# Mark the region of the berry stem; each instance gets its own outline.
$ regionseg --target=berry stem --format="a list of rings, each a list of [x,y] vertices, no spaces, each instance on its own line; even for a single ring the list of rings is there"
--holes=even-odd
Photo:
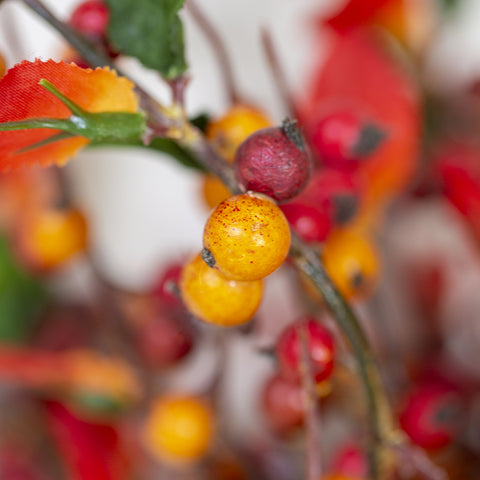
[[[368,451],[370,474],[372,480],[380,479],[386,477],[385,449],[395,431],[392,413],[384,390],[381,381],[377,365],[369,343],[353,311],[338,291],[328,276],[316,252],[305,245],[296,235],[292,233],[292,240],[291,255],[297,267],[308,276],[314,285],[321,293],[336,322],[348,340],[353,350],[367,399],[368,415],[371,432],[370,445]]]
[[[228,98],[231,104],[241,102],[241,94],[240,96],[236,83],[232,64],[224,43],[221,38],[217,30],[208,18],[193,0],[189,0],[186,4],[186,8],[202,31],[209,42],[215,54],[220,67],[220,71],[222,75],[224,85],[226,89]]]

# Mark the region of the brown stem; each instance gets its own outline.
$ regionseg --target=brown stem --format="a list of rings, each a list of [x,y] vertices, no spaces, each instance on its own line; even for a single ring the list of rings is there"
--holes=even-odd
[[[271,34],[268,29],[264,27],[261,31],[261,38],[264,51],[267,59],[267,63],[271,72],[274,84],[287,112],[286,112],[289,117],[295,117],[295,108],[291,93],[284,70],[281,65]]]
[[[230,58],[223,42],[217,30],[198,6],[193,0],[189,0],[186,4],[186,8],[192,16],[192,17],[203,32],[210,44],[216,56],[223,79],[224,86],[225,86],[230,103],[236,103],[241,101],[241,97],[238,92],[232,65]]]
[[[308,339],[309,333],[306,327],[301,327],[297,329],[297,334],[300,340],[301,354],[300,370],[304,395],[305,415],[307,434],[307,451],[306,464],[307,462],[306,477],[307,480],[318,480],[322,473],[320,423],[320,414],[318,406],[318,399],[316,394],[311,362],[310,356],[308,352]]]

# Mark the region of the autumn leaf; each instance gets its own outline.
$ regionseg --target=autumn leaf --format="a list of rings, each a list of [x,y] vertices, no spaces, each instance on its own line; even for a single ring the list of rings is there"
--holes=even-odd
[[[134,84],[126,78],[118,77],[116,73],[108,68],[86,69],[63,62],[37,60],[33,62],[25,61],[13,67],[0,81],[0,123],[24,121],[30,119],[69,119],[72,115],[71,110],[57,97],[39,83],[42,79],[47,81],[70,100],[89,113],[119,112],[137,113],[138,101],[133,90]],[[89,143],[89,139],[76,135],[63,134],[60,130],[44,128],[29,129],[14,131],[0,131],[0,171],[4,172],[13,169],[35,165],[47,166],[53,164],[62,165],[71,158],[83,147]]]

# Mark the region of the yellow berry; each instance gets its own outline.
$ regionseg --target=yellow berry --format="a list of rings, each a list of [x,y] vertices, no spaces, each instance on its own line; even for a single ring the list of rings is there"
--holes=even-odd
[[[202,189],[203,197],[208,207],[211,209],[215,208],[218,204],[230,197],[232,195],[231,193],[221,180],[216,177],[217,176],[206,174],[203,179]]]
[[[260,129],[268,127],[272,124],[269,118],[261,111],[250,106],[242,104],[236,104],[231,107],[225,115],[214,121],[209,124],[206,131],[206,135],[219,152],[222,155],[231,163],[233,163],[235,152],[238,146],[251,134]]]
[[[322,256],[325,267],[332,280],[342,294],[348,299],[357,299],[364,298],[371,294],[376,285],[379,276],[380,264],[379,258],[375,247],[368,239],[352,230],[343,229],[333,232],[327,239]]]
[[[210,408],[201,400],[195,397],[170,395],[156,398],[151,407],[144,426],[143,438],[146,446],[154,456],[162,460],[173,463],[188,463],[196,460],[205,455],[211,443],[214,429],[214,420]]]
[[[186,306],[191,313],[205,322],[227,327],[243,324],[251,319],[259,306],[262,296],[263,286],[261,281],[236,281],[227,279],[216,270],[209,267],[202,259],[200,253],[184,266],[180,280],[180,289],[182,298]]]
[[[84,250],[87,243],[87,227],[85,219],[81,213],[75,210],[60,211],[56,210],[45,210],[34,213],[26,220],[21,235],[20,242],[28,262],[37,268],[44,269],[54,268],[62,264],[76,254]]]
[[[276,204],[266,196],[255,193],[247,193],[231,197],[218,205],[209,218],[205,226],[203,239],[204,251],[204,258],[210,266],[215,266],[224,276],[237,280],[257,280],[265,277],[280,267],[287,255],[290,247],[290,231],[288,223],[282,212]]]

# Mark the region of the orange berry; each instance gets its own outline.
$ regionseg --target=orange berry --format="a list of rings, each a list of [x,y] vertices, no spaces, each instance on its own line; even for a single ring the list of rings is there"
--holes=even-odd
[[[348,299],[356,298],[354,299],[364,298],[371,294],[378,280],[380,265],[378,254],[374,246],[368,239],[352,230],[343,229],[333,232],[327,239],[324,248],[322,256],[325,267],[332,280],[342,294]]]
[[[20,236],[21,252],[25,255],[27,262],[40,269],[50,269],[60,265],[84,249],[87,243],[87,227],[85,219],[81,213],[75,210],[60,211],[56,210],[45,210],[33,213],[26,222]]]
[[[204,250],[202,254],[205,261],[211,266],[216,268],[227,277],[237,280],[257,280],[265,277],[280,267],[287,255],[290,247],[290,231],[288,223],[280,208],[268,197],[257,193],[250,192],[231,197],[223,202],[213,211],[206,224],[203,238]]]
[[[238,325],[249,321],[256,311],[262,298],[263,286],[262,281],[253,281],[249,282],[228,280],[215,269],[210,268],[202,259],[200,253],[184,266],[180,280],[180,289],[183,301],[190,312],[205,322],[227,327]]]
[[[2,55],[0,53],[0,78],[4,76],[6,72],[6,63]]]
[[[249,135],[260,129],[268,127],[272,124],[270,120],[264,113],[257,109],[247,105],[241,104],[236,104],[229,109],[226,114],[208,125],[206,132],[207,137],[217,149],[221,155],[225,157],[230,163],[233,163],[234,156],[237,148]]]
[[[156,398],[151,407],[144,426],[143,437],[146,446],[154,456],[162,460],[173,463],[189,463],[202,457],[207,451],[211,443],[214,427],[213,415],[210,409],[204,402],[197,398],[186,396],[178,396],[170,395]]]
[[[211,209],[215,208],[218,204],[230,197],[232,194],[219,178],[213,175],[208,175],[208,174],[203,177],[203,182],[202,189],[203,197],[208,207]]]

